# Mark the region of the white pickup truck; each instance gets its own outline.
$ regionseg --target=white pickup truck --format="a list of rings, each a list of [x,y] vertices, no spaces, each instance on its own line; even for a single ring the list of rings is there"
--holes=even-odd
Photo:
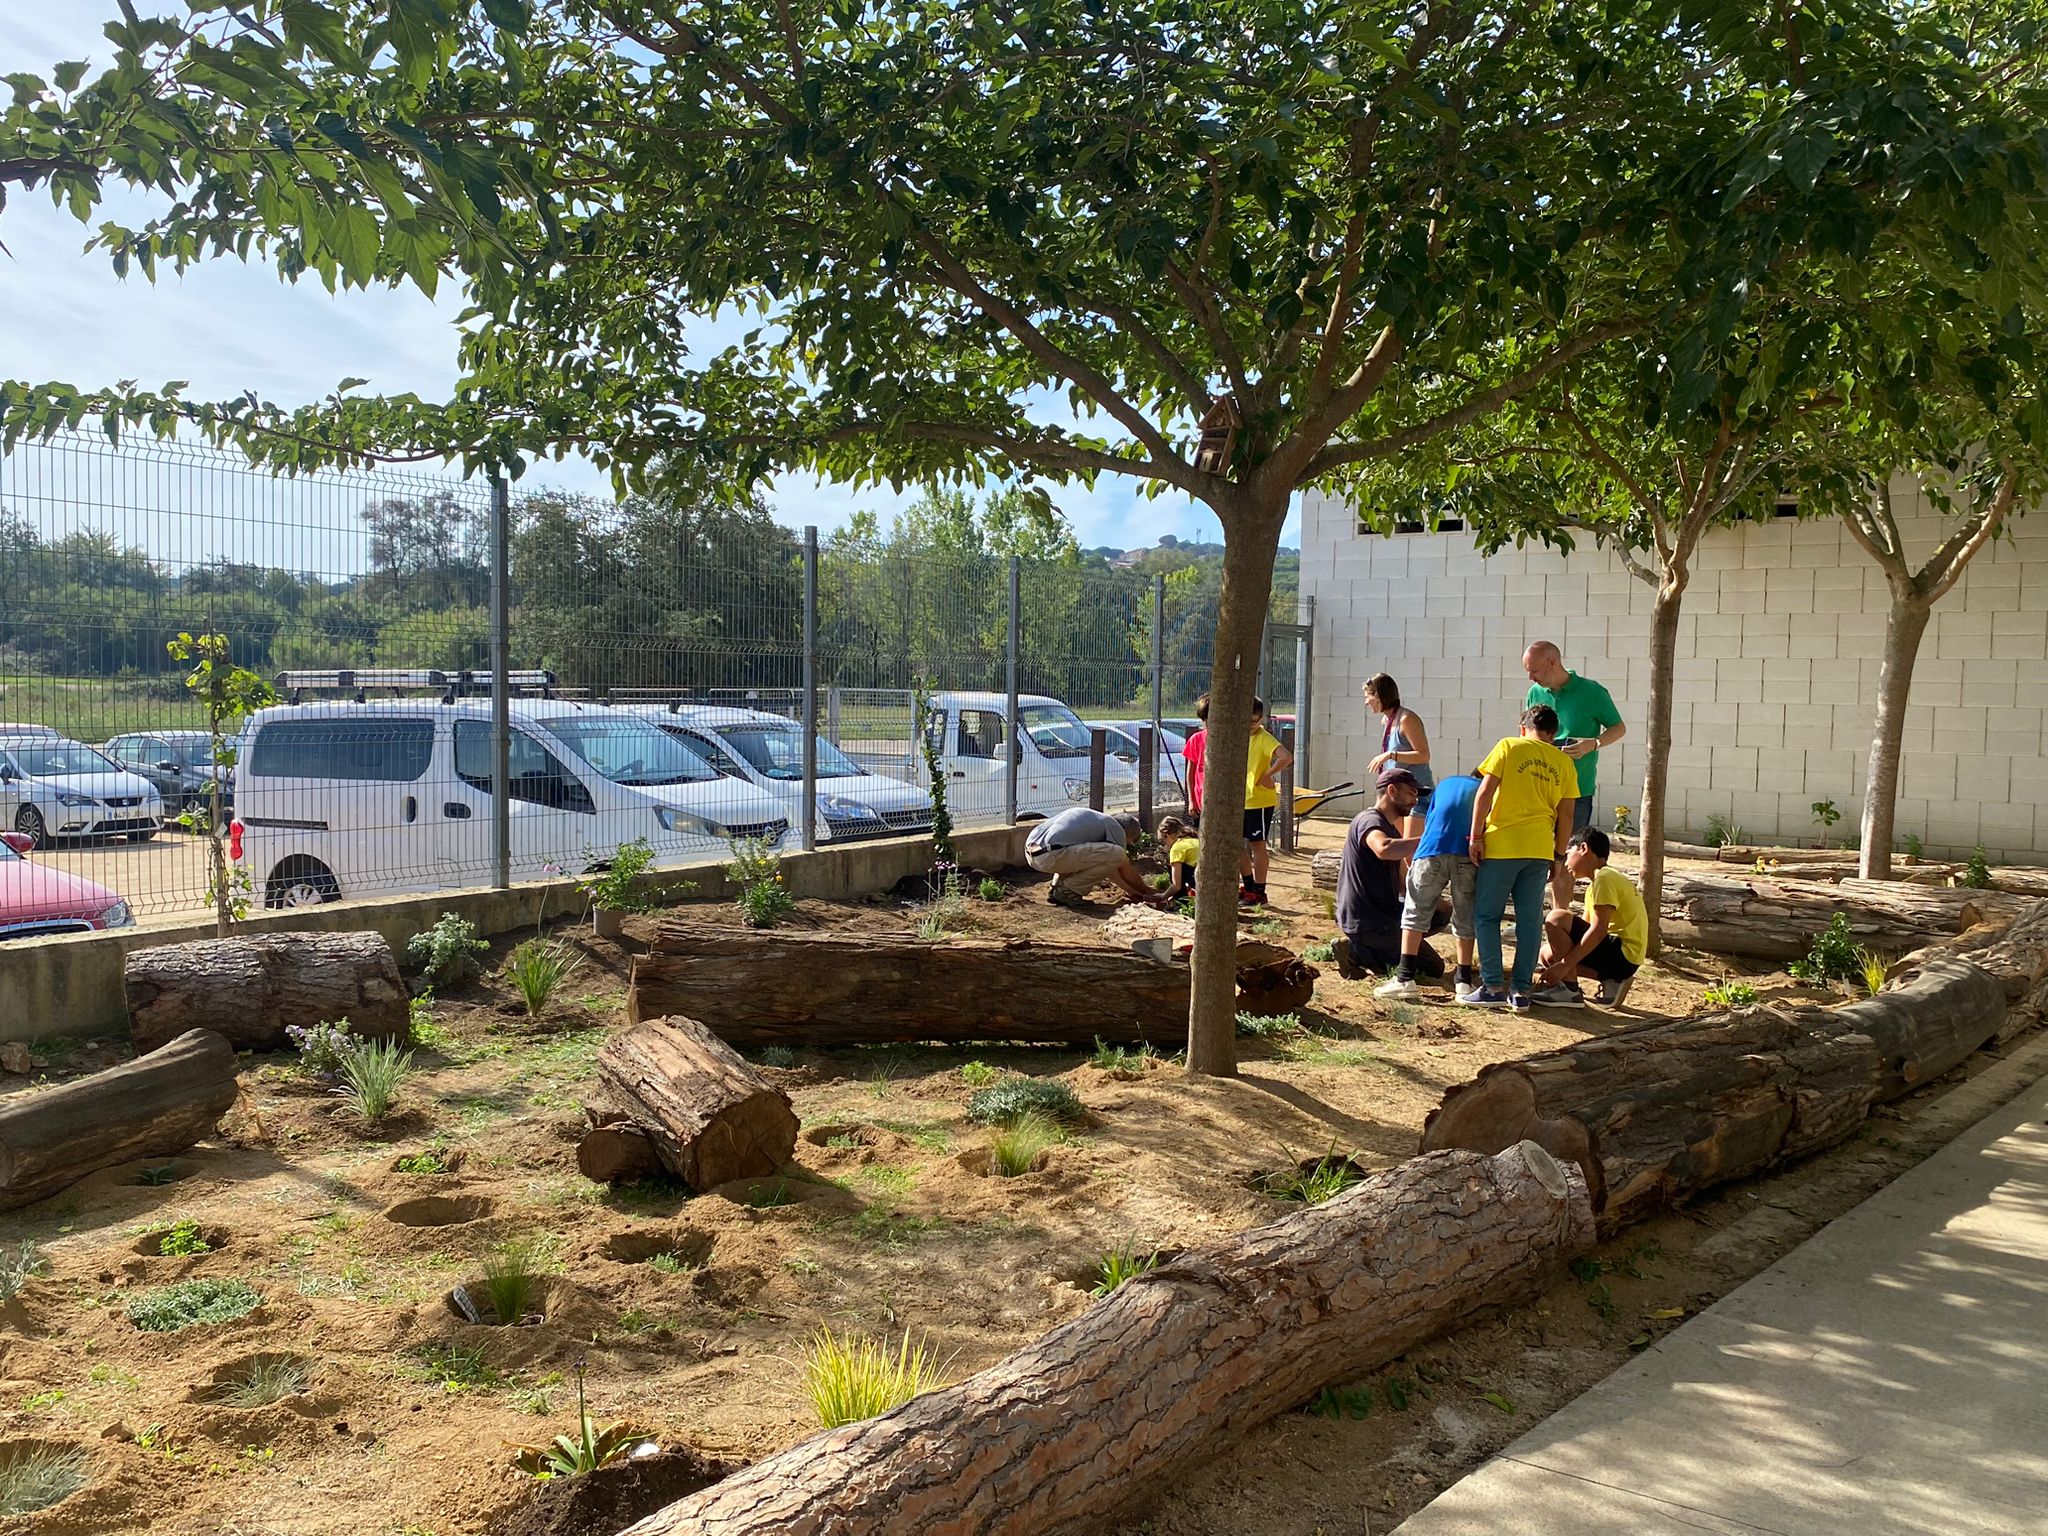
[[[945,778],[949,812],[961,824],[1000,822],[1004,813],[1008,751],[1007,696],[993,692],[939,692],[928,696],[925,729]],[[1017,791],[1019,819],[1042,817],[1088,801],[1091,730],[1064,702],[1045,696],[1020,694],[1018,701],[1021,753]],[[845,750],[860,764],[929,788],[926,754],[914,743],[846,743]],[[1138,782],[1134,766],[1110,754],[1105,763],[1105,806],[1116,808],[1136,805]]]

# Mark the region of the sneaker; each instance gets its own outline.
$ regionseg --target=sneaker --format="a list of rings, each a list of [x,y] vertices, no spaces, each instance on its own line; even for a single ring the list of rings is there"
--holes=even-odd
[[[1397,976],[1385,982],[1374,990],[1374,997],[1384,1000],[1413,1001],[1418,1000],[1421,995],[1420,990],[1412,979],[1405,979]]]
[[[1473,996],[1481,990],[1479,982],[1467,979],[1455,979],[1453,986],[1454,995],[1457,1002],[1462,1003],[1468,1003]]]
[[[1511,992],[1511,1006],[1516,1013],[1526,1013],[1532,1011],[1534,1005],[1531,994],[1519,991]]]
[[[1085,897],[1063,886],[1055,885],[1048,893],[1047,899],[1049,904],[1076,910],[1085,909],[1088,904]]]
[[[1513,1006],[1513,999],[1506,990],[1486,987],[1482,985],[1471,990],[1463,1000],[1467,1006],[1487,1008],[1507,1008]]]
[[[1356,962],[1348,938],[1339,936],[1332,943],[1332,955],[1340,976],[1348,980],[1360,980],[1367,974]]]
[[[1603,980],[1598,990],[1597,1000],[1602,1007],[1618,1007],[1623,1004],[1632,984],[1633,978]]]
[[[1269,904],[1268,895],[1263,891],[1259,891],[1240,889],[1239,903],[1240,907],[1262,907]]]
[[[1530,994],[1531,1001],[1538,1006],[1553,1007],[1586,1007],[1586,999],[1576,985],[1562,983],[1536,990]]]

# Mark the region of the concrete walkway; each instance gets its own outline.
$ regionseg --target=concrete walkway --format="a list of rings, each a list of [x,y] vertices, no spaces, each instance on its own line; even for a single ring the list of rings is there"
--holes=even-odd
[[[1678,1533],[1771,1533],[1775,1536],[2041,1536],[2048,1527],[2048,1085],[2041,1082],[1576,1400],[1401,1525],[1395,1536],[1674,1536]]]

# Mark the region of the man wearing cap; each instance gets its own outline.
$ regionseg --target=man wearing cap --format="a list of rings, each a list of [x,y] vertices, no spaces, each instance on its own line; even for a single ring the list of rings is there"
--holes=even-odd
[[[1112,816],[1084,807],[1073,807],[1037,824],[1026,839],[1026,862],[1032,869],[1054,875],[1047,901],[1070,908],[1084,905],[1088,891],[1107,879],[1133,898],[1153,904],[1157,895],[1127,857],[1128,840],[1139,832],[1139,822],[1132,816]]]
[[[1377,797],[1373,807],[1354,818],[1347,832],[1338,878],[1336,916],[1341,933],[1332,949],[1341,975],[1354,980],[1370,970],[1392,975],[1402,964],[1402,861],[1411,856],[1421,839],[1401,836],[1404,818],[1413,811],[1421,793],[1417,777],[1405,767],[1389,766],[1376,779]],[[1433,979],[1443,974],[1443,962],[1426,944],[1414,959],[1415,973]]]

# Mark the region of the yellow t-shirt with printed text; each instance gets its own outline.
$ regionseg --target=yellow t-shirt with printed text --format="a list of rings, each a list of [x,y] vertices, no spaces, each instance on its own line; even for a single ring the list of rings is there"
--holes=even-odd
[[[1169,850],[1169,863],[1193,866],[1197,863],[1199,843],[1196,837],[1187,837],[1174,841]]]
[[[1588,921],[1598,907],[1614,908],[1609,931],[1619,939],[1625,960],[1639,966],[1645,958],[1649,931],[1645,906],[1639,890],[1625,875],[1610,866],[1603,866],[1592,876],[1585,899],[1585,908]]]
[[[1502,739],[1480,765],[1480,772],[1500,780],[1486,823],[1483,856],[1488,859],[1554,859],[1557,845],[1556,824],[1560,801],[1576,797],[1576,766],[1566,754],[1548,742],[1526,736]]]
[[[1246,809],[1250,810],[1278,806],[1279,796],[1277,787],[1260,783],[1261,778],[1270,771],[1275,757],[1280,749],[1280,741],[1268,731],[1261,727],[1253,736],[1250,745],[1247,768]]]

